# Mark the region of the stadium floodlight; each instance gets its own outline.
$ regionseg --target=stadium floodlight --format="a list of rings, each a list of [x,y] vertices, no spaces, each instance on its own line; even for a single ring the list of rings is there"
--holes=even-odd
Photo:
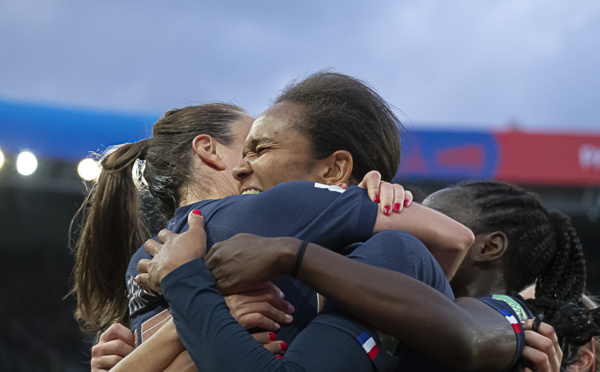
[[[18,155],[16,164],[17,170],[20,174],[24,176],[28,176],[32,174],[36,171],[38,164],[37,159],[34,154],[28,151],[23,151]]]
[[[101,171],[101,169],[97,161],[90,158],[86,158],[79,162],[77,169],[79,175],[84,181],[89,181],[97,179]]]
[[[0,148],[0,169],[1,169],[4,163],[5,159],[5,157],[3,153]]]

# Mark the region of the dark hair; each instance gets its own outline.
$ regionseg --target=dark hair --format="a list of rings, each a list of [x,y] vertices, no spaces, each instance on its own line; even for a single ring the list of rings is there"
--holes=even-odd
[[[355,78],[343,74],[325,71],[320,71],[299,82],[293,82],[285,88],[274,103],[289,102],[298,103],[304,106],[302,116],[294,126],[302,133],[307,136],[312,144],[313,155],[315,159],[324,159],[337,150],[345,150],[350,152],[354,161],[352,175],[356,181],[360,181],[368,171],[375,170],[380,171],[383,180],[391,181],[397,172],[400,162],[400,122],[388,104],[369,85]]]
[[[72,291],[77,297],[76,317],[82,330],[88,332],[101,332],[114,322],[128,324],[129,319],[125,278],[127,266],[133,254],[150,236],[141,208],[142,183],[146,185],[165,219],[171,218],[182,199],[185,188],[193,182],[202,182],[194,178],[192,168],[192,140],[199,134],[208,134],[227,146],[235,140],[230,125],[240,119],[245,112],[237,106],[221,103],[215,103],[176,109],[168,112],[153,125],[153,138],[120,146],[115,150],[109,149],[101,158],[102,172],[88,193],[83,204],[72,221],[70,235],[78,235],[75,247],[74,283]],[[139,160],[144,160],[143,179],[134,180],[133,171]]]
[[[517,293],[536,282],[535,299],[526,300],[527,305],[536,314],[543,314],[543,319],[555,327],[564,352],[563,365],[570,364],[575,361],[578,355],[578,347],[588,342],[592,334],[586,339],[580,337],[585,332],[599,332],[598,321],[580,301],[585,290],[586,276],[585,262],[580,241],[568,217],[562,213],[544,208],[536,195],[519,187],[495,182],[474,182],[459,184],[451,188],[466,192],[465,200],[476,208],[476,217],[470,227],[475,234],[503,231],[508,239],[508,248],[503,258],[503,267],[507,293]]]

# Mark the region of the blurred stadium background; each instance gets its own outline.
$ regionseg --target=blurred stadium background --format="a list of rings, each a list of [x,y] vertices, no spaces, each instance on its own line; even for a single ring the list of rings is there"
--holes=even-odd
[[[5,298],[0,310],[0,370],[86,370],[92,338],[80,333],[72,317],[74,299],[67,296],[73,259],[67,250],[69,222],[82,202],[88,178],[93,178],[97,165],[91,160],[86,171],[84,159],[90,159],[90,152],[101,151],[111,145],[139,140],[149,135],[152,124],[158,117],[152,114],[105,112],[0,101],[0,234],[2,241],[0,252],[0,287]],[[424,195],[457,181],[467,179],[491,179],[517,183],[540,194],[546,206],[559,209],[569,214],[582,239],[588,266],[588,288],[593,293],[600,293],[600,248],[600,136],[565,134],[477,131],[408,130],[403,135],[403,161],[396,180]]]
[[[384,98],[397,107],[405,127],[402,168],[396,180],[426,194],[462,179],[492,179],[517,183],[539,193],[546,205],[569,213],[582,239],[588,264],[588,288],[600,295],[600,44],[600,3],[596,0],[564,1],[495,0],[441,2],[436,0],[359,2],[306,0],[301,2],[251,2],[236,0],[218,2],[180,1],[172,3],[150,0],[145,2],[54,0],[0,0],[0,289],[4,297],[0,305],[0,371],[87,371],[92,338],[79,332],[72,317],[74,302],[67,296],[73,259],[67,250],[69,222],[82,202],[86,184],[77,171],[82,159],[109,146],[148,137],[154,121],[167,109],[214,101],[234,102],[256,116],[288,81],[327,67],[369,81]]]

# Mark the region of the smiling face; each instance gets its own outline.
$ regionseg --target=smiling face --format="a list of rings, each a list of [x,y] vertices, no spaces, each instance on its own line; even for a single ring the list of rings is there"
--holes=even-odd
[[[319,181],[316,163],[312,156],[311,146],[308,139],[294,128],[294,122],[302,112],[302,106],[288,102],[283,102],[275,105],[263,113],[252,125],[244,146],[244,158],[233,171],[233,175],[240,183],[240,193],[254,193],[266,190],[280,183],[297,180]]]

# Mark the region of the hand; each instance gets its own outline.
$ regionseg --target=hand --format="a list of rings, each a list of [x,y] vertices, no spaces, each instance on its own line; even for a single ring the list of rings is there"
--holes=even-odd
[[[381,174],[377,171],[369,171],[358,186],[367,189],[370,199],[375,202],[380,204],[381,211],[386,215],[390,215],[394,212],[400,213],[404,207],[408,207],[413,202],[413,196],[411,192],[404,189],[400,184],[392,184],[387,182],[381,181]]]
[[[280,323],[289,323],[294,319],[289,314],[293,313],[294,309],[292,305],[283,299],[284,293],[272,283],[269,282],[261,288],[236,294],[225,296],[225,300],[230,310],[231,314],[245,329],[258,328],[275,331],[280,328]]]
[[[228,240],[215,244],[205,258],[205,263],[210,269],[215,279],[217,286],[224,295],[239,293],[254,289],[280,275],[289,275],[295,262],[296,254],[300,245],[300,241],[293,238],[265,238],[249,234],[238,234]]]
[[[527,345],[524,347],[523,356],[533,363],[535,372],[559,372],[563,354],[558,341],[554,328],[548,324],[542,322],[539,327],[538,332],[532,331],[533,320],[529,319],[524,323],[523,328],[525,331],[525,338]],[[525,371],[533,371],[529,368],[525,368]]]
[[[126,356],[130,354],[135,348],[135,341],[134,334],[126,327],[118,323],[114,323],[106,331],[101,334],[99,341],[91,350],[92,359],[91,360],[91,372],[99,372],[108,371]]]
[[[138,275],[135,279],[138,285],[144,288],[149,288],[161,294],[160,281],[172,271],[184,264],[197,258],[202,258],[206,253],[206,234],[203,227],[204,219],[201,214],[195,214],[201,211],[195,210],[188,215],[188,222],[189,230],[181,234],[177,234],[165,229],[159,232],[158,239],[165,244],[161,244],[151,239],[145,243],[146,252],[150,253],[153,257],[153,260],[142,259],[138,264]]]

